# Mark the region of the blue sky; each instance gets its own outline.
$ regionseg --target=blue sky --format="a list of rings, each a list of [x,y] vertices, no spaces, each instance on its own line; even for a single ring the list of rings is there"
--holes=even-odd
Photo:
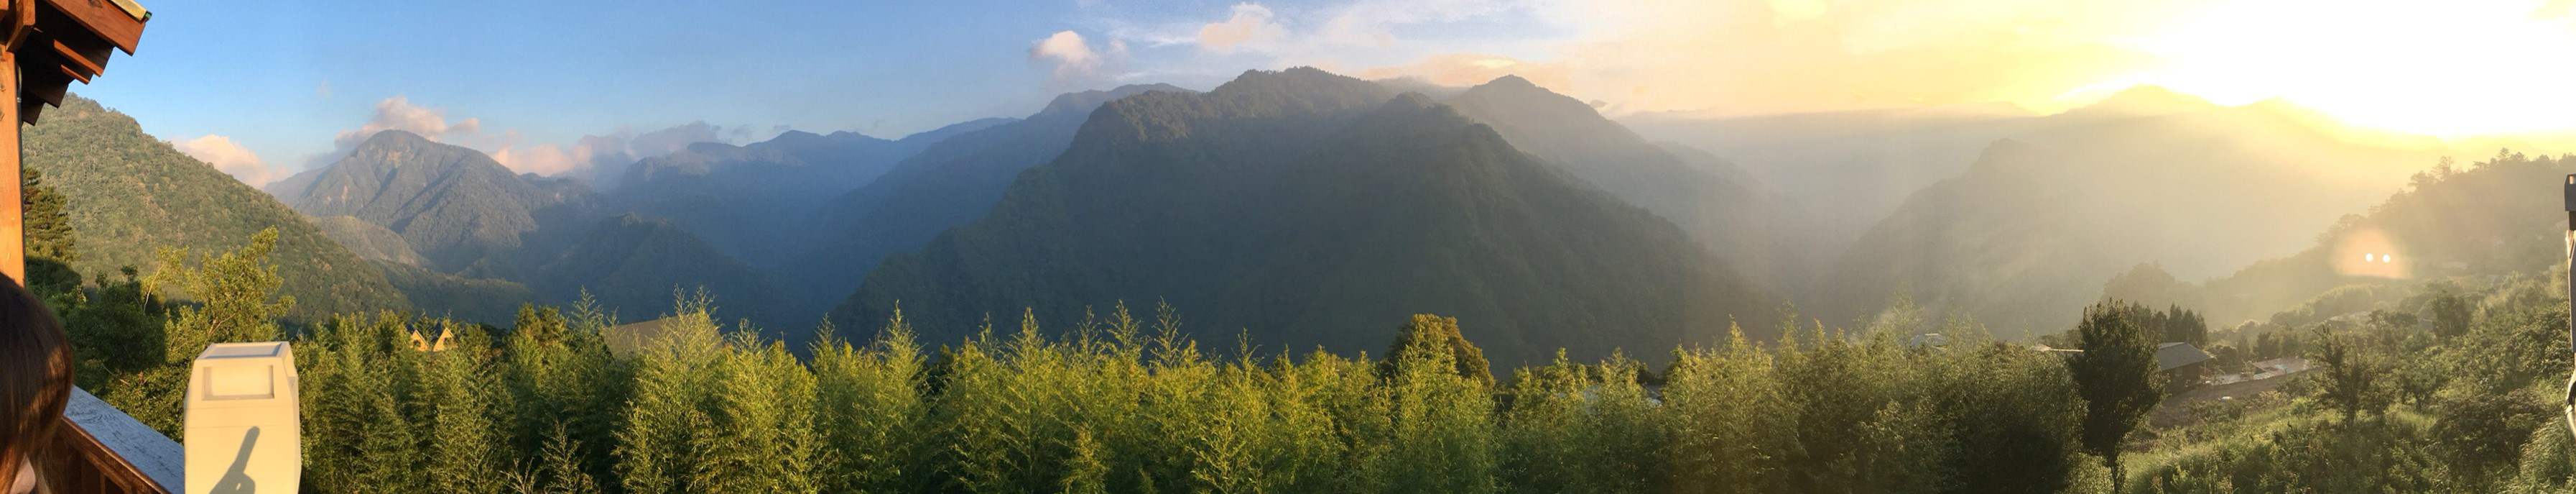
[[[2446,64],[2407,64],[2398,79],[2376,61],[2399,49],[2482,67],[2515,66],[2576,74],[2562,64],[2516,64],[2530,53],[2576,52],[2576,0],[2499,0],[2351,5],[2323,0],[1151,0],[734,2],[624,1],[408,2],[143,0],[155,13],[136,56],[119,56],[97,82],[73,90],[136,117],[147,131],[251,183],[316,165],[376,128],[405,128],[491,153],[512,168],[550,174],[576,172],[586,153],[639,152],[635,136],[694,122],[708,124],[664,133],[735,142],[763,139],[784,127],[819,132],[850,130],[891,138],[973,118],[1026,115],[1057,93],[1154,81],[1207,90],[1245,70],[1309,65],[1364,78],[1412,77],[1465,86],[1510,73],[1598,105],[1608,114],[1687,110],[1718,115],[2007,101],[2048,112],[2145,82],[2234,103],[2279,95],[2339,116],[2370,116],[2389,123],[2444,122],[2462,128],[2529,117],[2516,125],[2569,127],[2548,117],[2576,110],[2576,100],[2546,78],[2473,92],[2484,105],[2446,104],[2425,94],[2458,85]],[[2283,41],[2274,26],[2294,18],[2316,35]],[[2557,110],[2475,113],[2462,108]]]
[[[564,151],[586,135],[647,131],[699,121],[726,129],[718,137],[739,142],[764,138],[786,128],[823,132],[850,130],[891,138],[973,118],[1026,115],[1057,93],[1135,82],[1168,82],[1204,90],[1245,69],[1283,69],[1288,61],[1243,50],[1217,53],[1193,43],[1198,25],[1230,18],[1236,2],[953,1],[751,2],[381,2],[149,0],[154,17],[136,55],[114,59],[107,76],[74,91],[136,117],[154,136],[181,142],[218,135],[238,150],[183,149],[233,168],[263,166],[270,180],[311,165],[334,150],[336,136],[368,124],[391,97],[455,123],[474,118],[475,129],[436,138],[492,152],[551,144]],[[1044,41],[1067,31],[1082,39],[1093,57],[1086,64],[1032,51]],[[1281,2],[1280,11],[1302,11],[1309,7]]]
[[[212,134],[228,136],[271,162],[292,164],[299,155],[329,151],[334,133],[366,123],[379,101],[395,95],[458,119],[477,118],[486,131],[517,131],[525,142],[569,142],[580,136],[625,127],[645,130],[696,121],[761,130],[780,125],[816,130],[853,130],[897,135],[970,118],[1026,113],[1046,98],[1049,72],[1028,60],[1029,43],[1065,26],[1061,19],[1074,5],[1033,2],[820,2],[811,4],[700,2],[216,2],[161,0],[147,4],[156,14],[136,55],[114,60],[106,77],[74,90],[134,116],[153,134],[171,140]]]

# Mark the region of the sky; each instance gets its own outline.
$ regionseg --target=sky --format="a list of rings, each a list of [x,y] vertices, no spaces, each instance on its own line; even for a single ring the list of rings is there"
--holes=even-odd
[[[791,129],[825,133],[847,129],[888,139],[974,118],[1028,115],[1057,93],[1156,81],[1207,90],[1247,70],[1310,66],[1366,78],[1414,77],[1447,85],[1472,85],[1509,73],[1590,102],[1614,116],[1654,111],[1728,116],[2008,101],[2042,113],[2065,110],[2139,83],[2160,85],[2229,105],[2279,97],[2365,127],[2452,137],[2576,133],[2576,63],[2575,0],[1765,0],[859,1],[382,2],[145,0],[154,14],[135,56],[118,55],[102,78],[73,90],[135,117],[147,131],[251,184],[265,183],[329,161],[376,130],[403,129],[484,151],[520,172],[574,174],[600,156],[651,156],[697,141],[752,143]]]

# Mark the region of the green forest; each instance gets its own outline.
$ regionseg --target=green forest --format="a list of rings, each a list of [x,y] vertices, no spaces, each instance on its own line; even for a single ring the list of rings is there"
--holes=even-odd
[[[186,359],[208,342],[291,339],[300,355],[308,488],[323,492],[1617,492],[2561,492],[2576,473],[2576,451],[2545,397],[2569,364],[2563,279],[2535,274],[2446,289],[2419,313],[2384,310],[2359,323],[2333,321],[2259,336],[2197,328],[2210,341],[2264,340],[2245,355],[2304,354],[2320,368],[2269,394],[2189,410],[2188,426],[2146,427],[2146,414],[2172,385],[2153,379],[2153,342],[2195,330],[2192,315],[2117,302],[2098,303],[2054,341],[2091,350],[2071,359],[1996,340],[1964,317],[1942,322],[1945,345],[1907,345],[1899,336],[1926,315],[1902,303],[1877,322],[1831,330],[1784,307],[1778,317],[1806,328],[1770,344],[1739,337],[1722,346],[1592,362],[1565,361],[1489,375],[1471,323],[1427,314],[1385,323],[1386,353],[1356,356],[1264,350],[1248,340],[1213,349],[1181,336],[1185,316],[1164,308],[1143,315],[1118,304],[1055,327],[1028,315],[954,342],[923,342],[900,314],[857,330],[825,326],[804,353],[711,318],[712,300],[684,297],[657,338],[631,354],[611,352],[604,334],[619,322],[589,306],[521,308],[508,329],[390,312],[346,315],[304,328],[276,323],[293,308],[270,257],[276,234],[266,232],[235,252],[163,251],[151,277],[98,278],[95,288],[47,294],[76,334],[83,384],[145,422],[177,437]]]

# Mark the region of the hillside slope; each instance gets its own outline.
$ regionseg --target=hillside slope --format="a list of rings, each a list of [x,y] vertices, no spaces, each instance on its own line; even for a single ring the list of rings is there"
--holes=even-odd
[[[24,127],[22,155],[28,167],[42,171],[48,183],[69,199],[71,224],[79,236],[80,260],[73,267],[86,275],[112,273],[123,265],[151,269],[157,247],[182,247],[201,253],[237,250],[261,229],[278,228],[280,237],[271,258],[285,282],[280,291],[299,300],[291,316],[315,322],[331,314],[410,308],[403,295],[372,265],[335,242],[286,205],[143,132],[133,119],[85,98],[69,95],[59,108],[47,112],[43,125]]]
[[[1191,92],[1176,86],[1155,84],[1062,94],[1029,118],[957,135],[904,160],[878,179],[829,201],[814,212],[808,228],[824,234],[823,241],[777,272],[803,289],[819,293],[845,294],[857,287],[867,270],[888,255],[917,249],[942,231],[983,217],[1022,171],[1059,156],[1094,109],[1109,101],[1149,91]]]
[[[1825,304],[1827,317],[1863,317],[1901,291],[1933,311],[1975,316],[2006,337],[2052,332],[2074,323],[2078,310],[2097,295],[2103,281],[2140,263],[2154,262],[2184,278],[2211,276],[2257,260],[2294,252],[2310,242],[2312,227],[2361,208],[2405,183],[2406,177],[2431,162],[2432,151],[2385,147],[2338,139],[2300,121],[2293,109],[2269,103],[2236,107],[2199,106],[2200,110],[2141,117],[2100,119],[2097,123],[2033,132],[1992,145],[1965,173],[1916,193],[1853,245],[1834,267]]]
[[[1802,284],[1805,278],[1779,275],[1808,272],[1821,260],[1814,248],[1801,243],[1799,209],[1774,196],[1749,173],[1727,161],[1704,152],[1671,149],[1649,142],[1575,98],[1550,92],[1516,76],[1506,76],[1466,90],[1446,102],[1471,119],[1489,125],[1515,147],[1613,195],[1670,220],[1752,278],[1773,286]]]
[[[329,237],[362,258],[373,261],[383,261],[419,267],[427,263],[400,235],[382,226],[351,216],[309,217],[305,217]]]
[[[537,269],[530,287],[541,298],[558,301],[576,300],[586,289],[604,309],[616,312],[622,320],[645,321],[671,312],[680,295],[692,295],[702,288],[714,298],[723,320],[748,319],[773,330],[783,330],[798,340],[810,332],[820,309],[809,295],[784,289],[752,267],[720,252],[668,220],[629,213],[597,222],[557,258]]]

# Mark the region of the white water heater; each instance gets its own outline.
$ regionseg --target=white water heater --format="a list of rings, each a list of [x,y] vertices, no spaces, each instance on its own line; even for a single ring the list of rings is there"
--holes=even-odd
[[[261,342],[257,343],[225,343],[210,345],[194,360],[185,399],[184,439],[185,461],[185,494],[292,494],[300,491],[301,457],[298,378],[288,342]]]

